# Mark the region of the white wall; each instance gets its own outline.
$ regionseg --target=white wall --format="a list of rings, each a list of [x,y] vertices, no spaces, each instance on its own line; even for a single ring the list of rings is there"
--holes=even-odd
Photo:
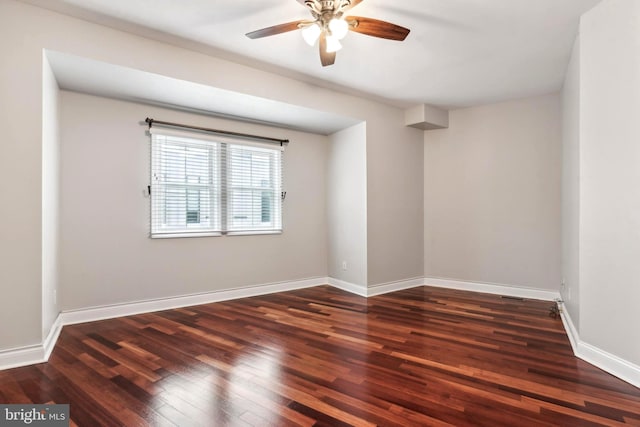
[[[329,248],[328,261],[328,272],[330,277],[363,287],[367,287],[367,180],[366,157],[366,124],[362,123],[331,135],[327,175],[327,207]],[[347,263],[347,269],[343,269],[343,262]]]
[[[42,148],[42,323],[42,336],[46,338],[59,312],[57,301],[59,270],[59,202],[60,196],[59,153],[60,149],[59,132],[59,89],[51,68],[43,53],[43,59]]]
[[[636,0],[605,0],[582,17],[580,31],[580,223],[580,336],[583,341],[640,366],[640,257],[640,128],[638,124],[640,117],[640,3]]]
[[[42,50],[48,49],[229,90],[356,118],[367,122],[367,146],[380,147],[393,143],[396,150],[416,152],[410,143],[415,140],[416,132],[407,133],[399,109],[368,100],[317,87],[281,76],[69,17],[13,0],[1,0],[0,8],[0,48],[8,61],[0,61],[0,103],[6,110],[0,117],[0,125],[5,131],[5,155],[0,160],[0,196],[21,206],[20,211],[3,204],[0,208],[0,281],[4,297],[0,302],[0,324],[10,324],[16,327],[0,329],[0,350],[41,342],[42,319],[42,178]],[[378,165],[382,162],[376,155],[376,160],[367,166],[368,181],[378,182],[398,172],[400,178],[419,175],[422,164],[411,164],[417,171],[405,172],[405,165],[393,162],[380,171],[371,170],[371,164]],[[395,236],[387,241],[383,232],[374,244],[384,246],[384,261],[389,265],[405,264],[405,246],[403,241]],[[422,202],[419,198],[403,197],[407,203],[396,212],[404,219],[403,230],[422,229],[422,217],[402,212],[420,211]],[[389,281],[406,279],[404,272],[393,269],[380,280]],[[22,186],[14,185],[16,177],[24,177]],[[232,284],[240,283],[240,279],[232,278]],[[379,258],[370,256],[368,263]],[[134,299],[139,291],[132,290]],[[405,191],[401,186],[394,191]],[[368,207],[379,207],[377,202]]]
[[[562,297],[579,333],[580,306],[579,253],[579,221],[580,217],[579,192],[580,184],[579,180],[580,144],[580,41],[579,36],[575,42],[571,59],[567,71],[562,92],[562,232],[562,277],[565,285],[561,290]]]
[[[62,309],[67,310],[279,282],[327,276],[326,187],[327,137],[204,116],[157,107],[63,91],[61,97],[62,172],[61,197],[61,263]],[[284,232],[280,235],[210,237],[206,238],[149,239],[149,199],[143,196],[143,190],[149,183],[149,153],[150,139],[142,122],[146,116],[167,121],[289,139],[290,143],[284,153],[283,174],[287,196],[283,208]]]
[[[561,155],[560,104],[558,94],[450,111],[450,128],[425,132],[424,159],[425,168],[424,201],[425,221],[424,254],[425,276],[430,277],[551,290],[558,290],[560,282],[560,159]]]

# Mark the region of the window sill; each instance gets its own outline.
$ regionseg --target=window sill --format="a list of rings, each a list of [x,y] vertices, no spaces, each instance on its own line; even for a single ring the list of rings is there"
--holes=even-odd
[[[203,232],[199,233],[195,232],[191,233],[170,233],[154,234],[150,235],[150,238],[155,239],[190,238],[209,237],[234,236],[241,236],[264,235],[277,235],[282,234],[282,230],[267,230],[263,231],[259,230],[252,231],[232,231],[223,233],[219,232]]]
[[[253,230],[255,231],[231,231],[226,233],[227,236],[239,236],[260,235],[273,235],[282,234],[282,230],[267,230],[263,231],[257,230]]]
[[[170,233],[154,234],[150,235],[150,238],[155,239],[183,238],[206,237],[219,237],[223,234],[219,232],[203,232],[197,233],[199,232],[187,233],[181,233]]]

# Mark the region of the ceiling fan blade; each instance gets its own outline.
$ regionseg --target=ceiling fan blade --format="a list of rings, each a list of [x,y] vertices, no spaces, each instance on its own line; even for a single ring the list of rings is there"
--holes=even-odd
[[[304,20],[300,20],[296,21],[277,25],[257,30],[246,34],[246,36],[252,39],[255,39],[274,35],[299,29],[299,24],[304,24],[310,21]]]
[[[343,10],[346,10],[344,11],[351,9],[359,4],[365,0],[350,0],[350,4],[344,7]]]
[[[324,67],[335,64],[336,52],[327,53],[327,48],[326,33],[323,32],[320,37],[319,43],[320,57],[323,68]]]
[[[349,30],[370,36],[393,40],[403,41],[411,31],[408,29],[388,22],[370,18],[353,16],[346,17],[346,19],[349,24]]]

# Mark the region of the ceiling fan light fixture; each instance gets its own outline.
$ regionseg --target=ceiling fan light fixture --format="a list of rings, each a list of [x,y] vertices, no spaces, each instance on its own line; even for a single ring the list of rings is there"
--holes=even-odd
[[[334,18],[329,22],[329,29],[334,37],[339,40],[343,39],[348,33],[349,25],[344,19]]]
[[[338,51],[342,49],[342,45],[339,40],[334,36],[329,34],[326,38],[326,52],[329,53],[333,53]]]
[[[401,41],[406,38],[411,30],[392,23],[372,18],[353,16],[345,16],[351,9],[365,0],[295,0],[300,4],[306,7],[311,14],[313,19],[304,19],[275,25],[246,33],[247,38],[257,39],[297,30],[301,30],[302,37],[308,45],[315,46],[318,42],[321,63],[324,67],[335,64],[336,52],[342,48],[341,40],[350,32],[354,32],[378,38]]]
[[[303,38],[308,45],[314,46],[320,35],[322,31],[318,25],[314,23],[302,29],[301,33]]]

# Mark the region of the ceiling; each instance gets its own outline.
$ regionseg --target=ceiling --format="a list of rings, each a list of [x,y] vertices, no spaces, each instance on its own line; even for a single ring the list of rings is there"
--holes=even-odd
[[[264,27],[310,17],[309,12],[295,0],[23,0],[30,3],[134,33],[180,45],[319,85],[369,97],[402,107],[425,103],[446,108],[464,107],[549,93],[560,90],[581,15],[601,0],[366,0],[348,13],[389,21],[411,29],[411,33],[404,42],[391,41],[350,33],[343,41],[344,48],[338,52],[335,65],[323,68],[320,64],[317,49],[307,46],[298,31],[255,40],[249,39],[243,34]]]
[[[224,117],[246,121],[319,134],[328,135],[359,123],[359,120],[340,115],[230,91],[121,66],[54,51],[46,50],[47,59],[61,89],[118,99],[183,109],[193,112]]]

